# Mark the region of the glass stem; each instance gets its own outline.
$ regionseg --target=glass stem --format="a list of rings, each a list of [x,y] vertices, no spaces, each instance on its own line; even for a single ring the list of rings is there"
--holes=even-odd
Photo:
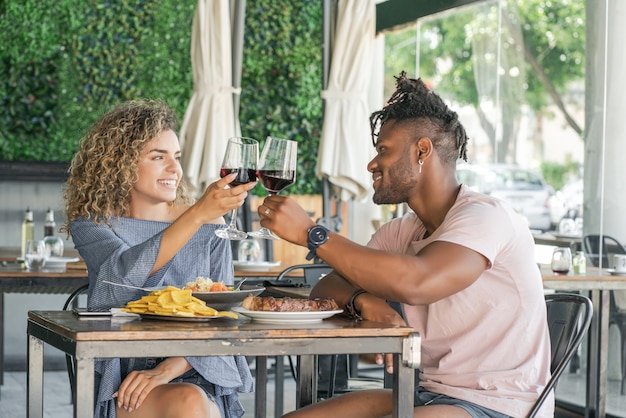
[[[237,209],[239,208],[236,208],[232,210],[232,213],[228,228],[230,230],[236,230],[237,228],[236,224],[237,220]]]

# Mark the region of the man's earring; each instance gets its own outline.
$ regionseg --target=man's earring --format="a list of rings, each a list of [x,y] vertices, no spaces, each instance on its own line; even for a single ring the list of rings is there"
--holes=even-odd
[[[418,173],[420,173],[421,175],[422,171],[423,161],[420,159],[418,159],[418,163],[419,167]]]

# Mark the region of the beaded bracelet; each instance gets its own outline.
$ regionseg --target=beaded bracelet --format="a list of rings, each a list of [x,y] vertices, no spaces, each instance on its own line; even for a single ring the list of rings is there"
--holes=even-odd
[[[353,292],[345,306],[347,312],[349,313],[351,317],[358,321],[362,320],[361,312],[355,307],[354,302],[356,298],[357,297],[362,294],[367,292],[366,291],[362,289],[358,289]]]

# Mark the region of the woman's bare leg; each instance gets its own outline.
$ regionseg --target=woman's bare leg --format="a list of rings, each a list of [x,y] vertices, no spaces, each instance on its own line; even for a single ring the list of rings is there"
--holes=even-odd
[[[117,418],[221,418],[220,411],[216,404],[211,401],[200,387],[189,383],[171,383],[158,386],[151,391],[138,409],[129,412],[116,406]]]

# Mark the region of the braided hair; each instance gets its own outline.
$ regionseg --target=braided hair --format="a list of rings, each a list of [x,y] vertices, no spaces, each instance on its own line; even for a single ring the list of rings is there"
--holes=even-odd
[[[442,161],[455,165],[457,157],[467,161],[467,145],[468,139],[465,129],[459,121],[457,113],[451,110],[440,97],[428,88],[420,78],[416,79],[406,78],[406,72],[402,71],[396,79],[396,89],[390,98],[386,106],[370,115],[370,125],[373,143],[376,147],[378,134],[383,125],[389,120],[394,120],[401,124],[411,124],[416,134],[425,126],[428,130],[428,135]]]

